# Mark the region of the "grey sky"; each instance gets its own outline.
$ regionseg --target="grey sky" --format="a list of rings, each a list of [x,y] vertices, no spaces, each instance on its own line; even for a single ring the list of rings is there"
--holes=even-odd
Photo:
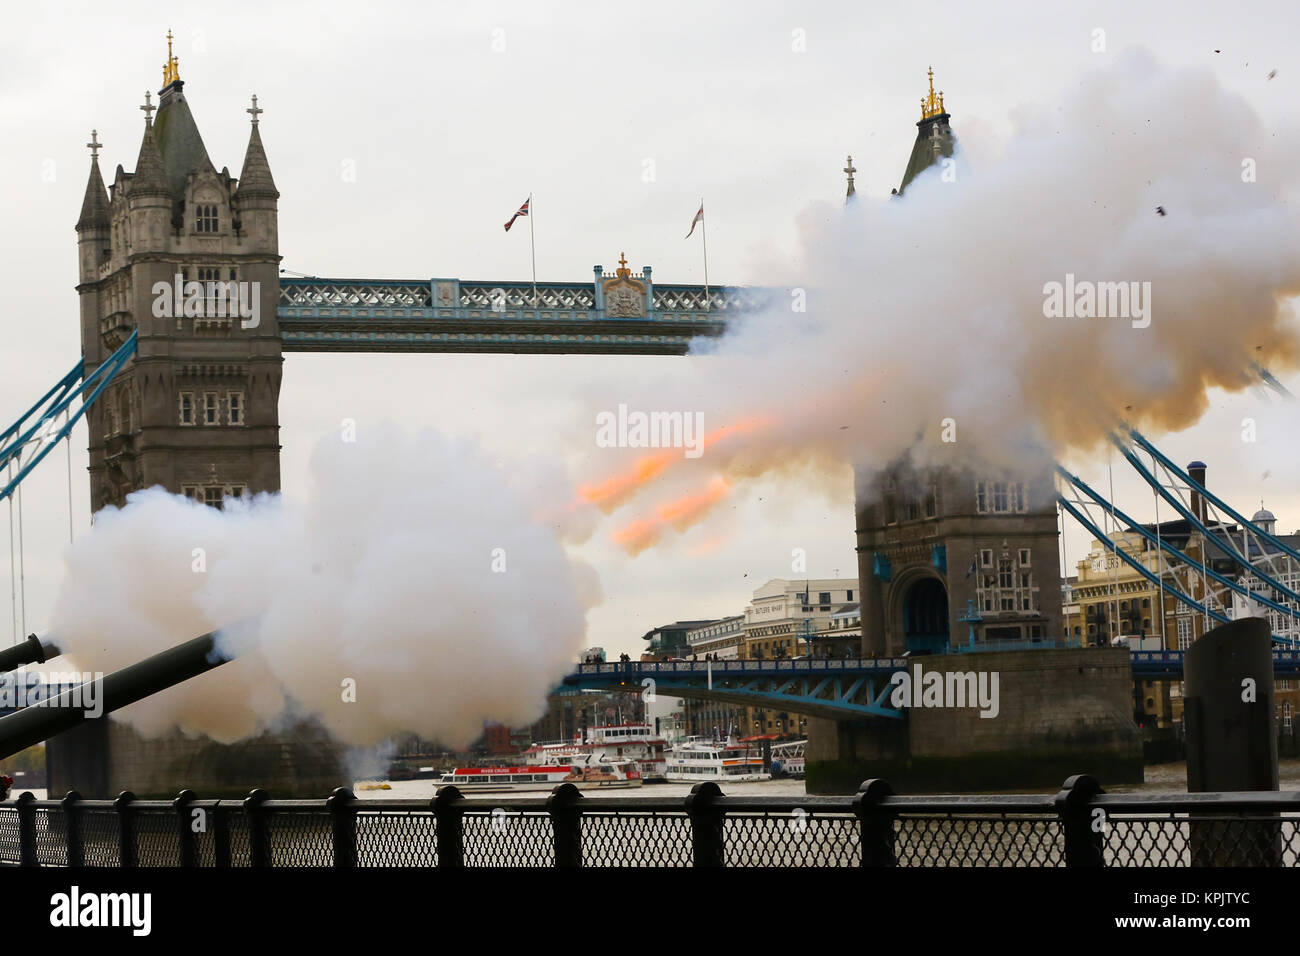
[[[813,201],[842,197],[844,157],[853,154],[859,191],[886,195],[903,174],[931,64],[959,138],[999,139],[1022,103],[1046,103],[1127,46],[1144,46],[1169,65],[1206,65],[1266,117],[1298,118],[1300,12],[1293,3],[1095,3],[1063,12],[1051,3],[705,3],[267,3],[171,4],[9,9],[0,42],[0,200],[5,346],[0,356],[0,416],[6,424],[72,365],[79,353],[74,226],[86,182],[89,130],[98,129],[106,180],[119,163],[132,170],[140,144],[144,90],[157,90],[170,26],[190,104],[214,164],[238,175],[248,135],[248,96],[258,93],[262,135],[280,195],[280,247],[286,269],[318,275],[527,280],[528,230],[500,226],[532,191],[539,280],[588,281],[595,263],[611,269],[622,251],[662,282],[701,282],[700,243],[683,239],[702,195],[706,203],[712,283],[763,283],[754,263],[795,246],[794,218]],[[624,385],[679,359],[658,357],[362,356],[287,355],[281,406],[284,488],[300,487],[311,445],[351,417],[362,427],[385,418],[480,438],[489,449],[511,459],[558,450],[580,478],[598,452],[576,394],[607,392],[613,409]],[[702,527],[631,560],[607,542],[608,526],[580,553],[600,568],[606,601],[590,615],[590,641],[614,652],[637,650],[641,633],[667,620],[735,614],[765,579],[790,575],[790,549],[806,548],[813,578],[854,573],[852,503],[776,477],[748,487]],[[1205,458],[1213,487],[1247,510],[1263,496],[1285,532],[1300,528],[1295,406],[1264,405],[1255,393],[1221,398],[1197,428],[1160,442],[1175,459]],[[68,535],[67,466],[61,448],[29,483],[23,499],[28,630],[44,626]],[[84,427],[72,442],[72,508],[77,534],[88,526]],[[1149,516],[1149,494],[1116,471],[1117,494],[1138,514]],[[1260,418],[1259,447],[1239,441],[1244,415]],[[1075,463],[1104,484],[1105,460]],[[1106,30],[1107,54],[1090,52],[1096,28]],[[1077,556],[1085,535],[1072,526],[1066,545]],[[1300,375],[1284,379],[1300,394]]]

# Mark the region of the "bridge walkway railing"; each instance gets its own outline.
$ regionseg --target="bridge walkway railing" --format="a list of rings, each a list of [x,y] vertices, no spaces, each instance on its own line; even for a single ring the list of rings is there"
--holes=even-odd
[[[686,797],[586,795],[568,783],[541,797],[470,797],[444,786],[432,800],[361,800],[342,787],[325,800],[272,800],[260,789],[242,800],[202,800],[185,790],[174,800],[135,800],[128,792],[113,800],[36,800],[30,792],[0,804],[0,866],[356,867],[797,866],[1014,866],[1123,867],[1300,865],[1300,792],[1104,794],[1094,778],[1076,774],[1056,794],[896,796],[884,780],[869,780],[850,796],[727,796],[713,782],[697,784]]]

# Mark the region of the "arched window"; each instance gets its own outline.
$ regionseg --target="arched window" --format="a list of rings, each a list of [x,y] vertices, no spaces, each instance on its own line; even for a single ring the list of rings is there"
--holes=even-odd
[[[218,231],[219,222],[217,206],[207,204],[201,204],[196,206],[196,221],[195,228],[197,232],[214,233]]]

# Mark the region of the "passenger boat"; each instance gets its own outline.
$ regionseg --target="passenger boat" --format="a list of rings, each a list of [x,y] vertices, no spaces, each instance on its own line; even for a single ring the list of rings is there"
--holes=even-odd
[[[764,770],[762,753],[729,737],[724,744],[699,736],[691,736],[673,748],[667,759],[666,777],[671,782],[697,782],[709,780],[716,782],[736,782],[771,780],[771,774]]]
[[[642,786],[643,781],[635,763],[631,761],[613,762],[593,761],[589,756],[576,759],[575,763],[485,767],[463,767],[443,774],[438,786],[453,785],[463,792],[548,791],[563,783],[571,783],[579,789],[616,789]]]
[[[634,760],[643,782],[654,782],[666,780],[666,757],[667,742],[656,734],[652,726],[646,723],[626,723],[594,727],[588,730],[584,740],[581,734],[575,734],[570,742],[536,743],[523,753],[524,760],[544,764],[558,764],[589,758],[599,762],[621,763]]]
[[[807,743],[806,739],[771,744],[771,772],[774,777],[788,777],[801,778],[805,776],[805,753]]]

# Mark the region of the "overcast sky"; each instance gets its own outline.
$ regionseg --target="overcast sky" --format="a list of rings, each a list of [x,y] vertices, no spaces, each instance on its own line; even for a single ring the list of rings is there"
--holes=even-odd
[[[325,276],[528,280],[528,229],[501,225],[532,192],[539,281],[589,281],[595,263],[612,270],[621,251],[664,283],[703,281],[700,244],[683,238],[702,195],[707,209],[711,283],[764,283],[756,263],[795,248],[794,218],[811,203],[843,196],[845,154],[853,154],[859,191],[883,196],[901,180],[931,66],[959,137],[1000,138],[1024,103],[1052,103],[1085,72],[1128,47],[1146,48],[1167,65],[1204,65],[1266,117],[1298,119],[1300,9],[1292,2],[1222,4],[1207,10],[1183,2],[1073,4],[1073,13],[1042,3],[606,3],[233,3],[90,5],[9,8],[0,41],[0,278],[6,291],[0,373],[0,416],[6,425],[74,363],[79,353],[74,225],[85,187],[90,129],[98,129],[106,181],[119,163],[132,170],[139,149],[144,91],[158,88],[171,27],[188,100],[214,164],[238,175],[248,137],[248,97],[259,96],[262,136],[280,194],[280,250],[287,270]],[[281,404],[284,489],[302,488],[311,445],[351,417],[362,427],[386,418],[478,439],[505,459],[558,451],[578,478],[594,452],[560,440],[590,426],[575,397],[606,389],[615,408],[621,383],[643,379],[679,357],[287,355]],[[791,480],[774,479],[749,486],[706,524],[630,559],[602,533],[579,552],[599,568],[606,601],[590,615],[589,643],[635,653],[644,632],[667,621],[737,614],[764,580],[790,575],[791,548],[805,548],[811,577],[855,574],[853,505]],[[1216,398],[1197,427],[1160,443],[1176,459],[1204,458],[1215,488],[1250,512],[1262,497],[1288,532],[1300,528],[1300,447],[1294,439],[1297,410],[1254,393]],[[61,448],[29,482],[23,504],[27,630],[47,621],[68,534],[68,464]],[[74,534],[89,527],[85,430],[75,433],[70,464]],[[1116,470],[1117,495],[1135,514],[1150,517],[1150,492]],[[1260,418],[1261,444],[1249,449],[1239,440],[1243,416]],[[1106,460],[1074,463],[1105,486]],[[1073,526],[1066,541],[1073,558],[1087,542]],[[1097,28],[1106,31],[1106,53],[1091,51]]]

